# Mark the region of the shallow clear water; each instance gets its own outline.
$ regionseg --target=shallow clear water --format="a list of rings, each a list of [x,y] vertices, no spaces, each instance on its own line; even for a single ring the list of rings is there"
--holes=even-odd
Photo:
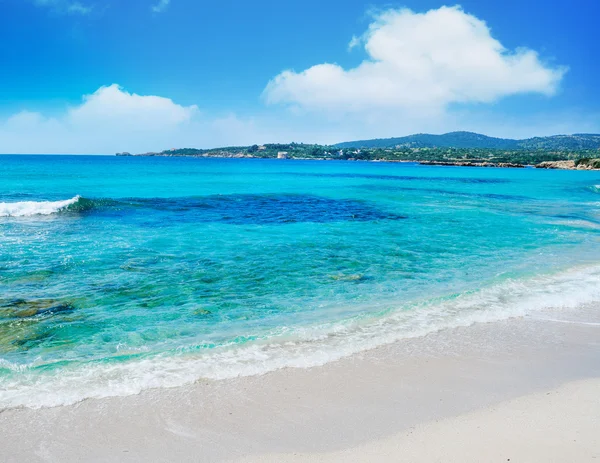
[[[203,378],[220,378],[259,373],[282,367],[316,365],[402,337],[422,335],[441,328],[522,315],[550,307],[573,307],[600,299],[600,173],[590,172],[439,167],[385,163],[66,156],[0,156],[0,407],[57,405],[92,397],[131,394],[150,387],[176,386]]]

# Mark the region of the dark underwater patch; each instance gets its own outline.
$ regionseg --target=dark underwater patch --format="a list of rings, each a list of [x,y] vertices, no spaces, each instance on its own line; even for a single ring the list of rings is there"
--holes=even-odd
[[[72,313],[75,309],[74,305],[69,302],[58,301],[51,299],[35,299],[31,300],[19,299],[8,300],[0,301],[0,318],[26,318],[44,315],[52,315],[64,313]]]
[[[511,180],[499,178],[480,178],[458,177],[423,177],[417,176],[395,175],[374,174],[362,173],[307,173],[283,172],[275,175],[287,175],[307,177],[336,178],[353,178],[379,180],[412,181],[435,182],[451,182],[471,184],[492,184],[509,183]]]
[[[417,192],[430,193],[460,197],[476,198],[491,199],[505,201],[535,201],[535,198],[519,195],[514,195],[490,193],[478,193],[462,192],[436,188],[423,188],[413,187],[377,185],[367,184],[356,186],[359,188],[371,191],[406,192]]]
[[[77,310],[73,303],[52,299],[0,299],[0,353],[29,350],[45,343],[53,338],[63,322],[66,322],[68,315]],[[61,322],[48,322],[55,317],[60,317]]]
[[[587,222],[596,225],[600,225],[600,221],[594,217],[583,213],[584,214],[546,214],[547,216],[561,220]]]
[[[249,195],[240,194],[238,195],[218,195],[202,197],[180,198],[151,198],[147,199],[137,198],[100,203],[86,210],[102,215],[117,216],[136,214],[154,221],[170,217],[179,221],[201,223],[224,223],[236,225],[265,224],[285,224],[310,222],[323,223],[348,221],[399,220],[407,217],[383,211],[368,202],[348,199],[335,199],[313,195],[293,194]]]

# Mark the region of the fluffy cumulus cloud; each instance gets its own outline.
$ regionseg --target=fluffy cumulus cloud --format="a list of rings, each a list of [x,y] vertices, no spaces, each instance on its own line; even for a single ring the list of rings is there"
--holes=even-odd
[[[197,106],[182,106],[167,98],[156,96],[144,96],[128,92],[117,85],[108,86],[102,87],[92,94],[83,97],[81,104],[67,109],[58,117],[48,117],[38,112],[24,111],[13,115],[0,124],[0,143],[3,147],[4,152],[79,153],[93,152],[106,153],[128,149],[145,149],[150,150],[161,149],[175,142],[182,133],[191,134],[189,128],[200,115]]]
[[[464,12],[460,7],[443,7],[423,13],[416,13],[407,9],[389,10],[378,15],[363,36],[351,38],[350,49],[363,45],[368,57],[357,68],[345,69],[335,64],[319,64],[301,72],[285,71],[274,78],[263,92],[267,102],[288,104],[313,110],[356,112],[390,110],[422,111],[432,113],[441,112],[452,103],[491,103],[505,96],[526,93],[555,94],[566,69],[545,65],[534,50],[523,48],[508,50],[494,37],[485,22]]]
[[[272,142],[283,142],[308,140],[327,141],[321,136],[326,135],[329,142],[342,136],[340,132],[313,122],[313,117],[309,122],[286,118],[277,112],[242,118],[234,113],[205,113],[195,105],[185,106],[165,97],[132,93],[113,83],[109,86],[103,86],[91,94],[83,96],[81,102],[52,115],[36,111],[25,110],[0,119],[0,153],[17,154],[110,154],[123,151],[138,153],[184,147],[204,148]]]
[[[109,86],[102,87],[92,94],[84,96],[82,104],[68,111],[67,120],[70,126],[96,126],[109,127],[120,130],[147,130],[168,129],[190,121],[198,109],[196,105],[186,107],[176,104],[170,99],[158,96],[143,96],[127,92],[116,84]]]

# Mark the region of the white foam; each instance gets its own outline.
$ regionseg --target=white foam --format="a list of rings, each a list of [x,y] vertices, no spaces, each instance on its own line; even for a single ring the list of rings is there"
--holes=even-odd
[[[24,406],[34,408],[71,404],[87,398],[98,398],[133,395],[150,388],[176,387],[192,383],[202,378],[218,380],[242,376],[258,375],[285,367],[304,368],[322,365],[359,352],[404,339],[423,336],[442,329],[453,328],[535,314],[543,315],[546,310],[558,311],[576,309],[600,300],[600,266],[570,269],[558,274],[538,276],[522,280],[509,280],[479,290],[408,305],[396,304],[397,309],[352,318],[333,323],[304,327],[281,327],[256,341],[242,345],[233,343],[214,349],[198,349],[194,346],[183,346],[176,352],[151,356],[127,362],[95,363],[73,365],[62,368],[59,374],[39,374],[34,369],[5,363],[0,366],[16,371],[0,387],[0,409]]]
[[[80,196],[76,196],[70,199],[61,201],[44,201],[4,202],[0,203],[0,217],[24,217],[40,215],[49,215],[54,214],[76,203],[80,200]]]

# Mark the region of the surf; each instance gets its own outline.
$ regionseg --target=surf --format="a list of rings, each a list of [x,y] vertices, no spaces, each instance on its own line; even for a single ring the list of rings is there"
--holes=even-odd
[[[239,377],[260,375],[285,368],[309,368],[323,365],[366,351],[403,340],[423,337],[440,331],[525,317],[542,320],[560,313],[571,314],[600,301],[600,265],[566,268],[557,272],[517,279],[510,278],[476,289],[413,302],[389,301],[377,304],[379,310],[371,309],[352,317],[304,326],[279,326],[262,333],[252,333],[218,344],[198,342],[163,351],[153,351],[151,345],[141,349],[125,349],[111,356],[74,360],[53,365],[37,359],[29,365],[0,360],[0,373],[4,373],[5,384],[0,390],[0,410],[19,407],[40,408],[73,404],[86,399],[134,395],[149,389],[179,387],[201,380],[226,380]],[[577,322],[593,326],[598,323],[582,320]],[[60,366],[60,375],[55,368]]]
[[[594,193],[600,193],[600,185],[592,185],[587,188]]]
[[[4,202],[0,203],[0,217],[21,217],[44,216],[52,215],[64,211],[69,210],[85,200],[80,196],[78,195],[67,200],[55,201],[34,201],[12,202]]]

